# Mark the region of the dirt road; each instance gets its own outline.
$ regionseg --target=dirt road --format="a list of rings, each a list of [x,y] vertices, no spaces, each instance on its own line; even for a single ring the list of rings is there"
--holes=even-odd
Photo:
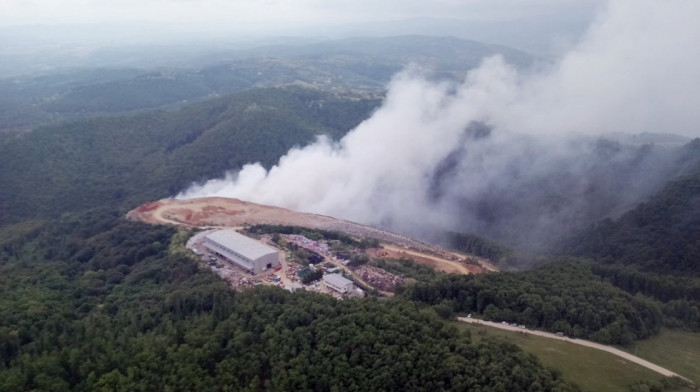
[[[212,197],[208,198],[183,200],[165,199],[144,204],[126,214],[128,218],[154,224],[168,224],[192,227],[224,228],[239,227],[249,224],[291,225],[342,232],[359,237],[376,239],[385,244],[390,244],[386,249],[396,253],[401,253],[417,262],[430,265],[441,271],[460,274],[481,273],[486,270],[493,271],[498,270],[486,260],[477,258],[481,266],[462,263],[456,260],[463,259],[468,256],[452,252],[437,246],[424,243],[393,233],[367,226],[326,216],[299,212],[278,207],[262,205],[231,198]]]
[[[668,377],[678,377],[690,381],[684,377],[676,373],[657,365],[638,357],[615,348],[601,344],[581,339],[572,339],[564,336],[560,336],[552,333],[536,330],[525,329],[510,325],[470,318],[458,317],[459,321],[475,324],[479,324],[501,329],[525,333],[564,341],[604,351],[620,357]]]
[[[444,272],[462,274],[467,274],[472,273],[467,266],[457,261],[450,260],[432,255],[398,247],[394,245],[386,244],[382,244],[382,247],[388,251],[394,252],[399,255],[403,254],[419,262],[422,260],[430,260],[433,267],[439,269]]]

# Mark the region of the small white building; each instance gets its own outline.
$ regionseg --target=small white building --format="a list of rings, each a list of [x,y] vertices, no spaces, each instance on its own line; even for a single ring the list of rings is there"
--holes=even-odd
[[[238,233],[234,230],[219,230],[206,236],[205,247],[211,252],[238,265],[253,274],[258,274],[268,269],[276,267],[280,265],[278,250],[264,245],[253,239]]]
[[[323,280],[327,287],[339,292],[345,294],[351,291],[354,285],[352,281],[347,279],[343,277],[339,274],[327,274],[323,276]]]

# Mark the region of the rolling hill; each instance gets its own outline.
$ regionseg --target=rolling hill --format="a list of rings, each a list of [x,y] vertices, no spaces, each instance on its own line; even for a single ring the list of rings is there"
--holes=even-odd
[[[617,263],[637,268],[644,271],[666,274],[700,277],[700,170],[692,174],[673,179],[663,189],[615,220],[609,219],[604,220],[569,241],[568,250],[574,254],[595,258],[607,263]],[[693,149],[700,155],[700,140],[696,139],[688,148]]]
[[[14,136],[0,137],[0,184],[0,224],[30,217],[48,216],[105,205],[129,206],[175,194],[196,181],[213,177],[252,161],[270,165],[293,146],[308,143],[323,134],[337,139],[368,116],[379,102],[300,88],[272,89],[254,90],[190,105],[174,111],[152,111],[134,115],[108,116],[58,123]]]
[[[416,284],[399,288],[396,298],[338,301],[310,293],[294,294],[266,286],[234,293],[183,249],[191,231],[124,220],[125,212],[139,204],[171,196],[192,184],[257,161],[268,167],[293,146],[307,144],[323,133],[336,140],[370,115],[380,103],[377,93],[392,73],[411,61],[433,68],[436,78],[450,78],[475,65],[485,55],[500,53],[523,67],[530,58],[507,49],[447,38],[399,37],[258,48],[217,60],[217,64],[193,70],[90,70],[1,81],[3,129],[16,128],[0,135],[0,390],[108,390],[161,389],[184,390],[368,390],[578,390],[554,370],[543,367],[537,359],[500,340],[468,338],[443,321],[458,312],[468,312],[611,343],[628,343],[655,335],[662,327],[698,328],[698,285],[699,213],[698,139],[682,147],[623,145],[600,139],[583,156],[583,171],[526,177],[527,159],[513,161],[506,191],[481,194],[477,204],[460,194],[452,196],[463,204],[465,227],[476,216],[493,237],[508,238],[515,232],[534,233],[532,221],[551,212],[567,214],[582,194],[590,204],[572,214],[574,224],[582,217],[598,223],[571,238],[561,252],[591,259],[549,259],[539,254],[537,260],[551,263],[529,271],[451,277],[377,254],[373,266],[411,277]],[[443,241],[495,259],[515,252],[486,239],[445,230]],[[435,184],[435,201],[446,196],[446,183],[464,180],[457,164],[446,163],[425,178]],[[627,193],[640,198],[639,190],[653,194],[642,203],[616,203]],[[634,176],[652,167],[656,175],[652,184]],[[452,157],[469,153],[457,145]],[[58,121],[29,130],[33,123]],[[627,213],[613,209],[625,204]]]
[[[454,78],[477,66],[484,57],[500,54],[517,67],[529,67],[534,61],[533,57],[525,53],[506,47],[447,37],[400,36],[381,38],[362,38],[327,41],[310,44],[302,42],[268,46],[243,50],[202,54],[197,66],[183,67],[153,67],[147,63],[116,68],[106,66],[47,71],[43,73],[0,79],[0,129],[24,128],[56,120],[133,111],[178,105],[255,88],[301,85],[329,90],[355,90],[370,94],[381,94],[386,84],[394,74],[409,64],[415,64],[433,72],[437,78]]]

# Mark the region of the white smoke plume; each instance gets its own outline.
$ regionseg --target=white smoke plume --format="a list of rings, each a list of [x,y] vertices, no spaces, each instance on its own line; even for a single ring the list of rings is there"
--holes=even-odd
[[[555,225],[574,225],[595,207],[577,201],[592,192],[591,177],[606,177],[606,171],[598,166],[601,160],[620,166],[632,159],[631,152],[589,143],[583,135],[599,135],[611,132],[666,132],[700,137],[700,52],[696,47],[700,36],[700,3],[696,0],[611,0],[581,43],[548,68],[522,74],[498,57],[488,58],[459,84],[433,82],[412,67],[392,78],[384,103],[375,113],[336,143],[324,137],[309,146],[292,149],[270,171],[255,163],[246,165],[238,172],[191,187],[176,197],[185,198],[223,196],[334,216],[414,234],[426,229],[466,229],[489,234],[488,224],[499,219],[490,215],[489,202],[500,200],[498,215],[522,215],[530,221],[522,227],[513,224],[510,230],[525,230],[539,236],[548,235],[543,228]],[[642,194],[651,190],[665,173],[658,163],[665,158],[654,154],[641,164],[648,176],[629,177],[623,192]],[[522,213],[529,208],[512,209],[530,199],[535,203],[542,203],[532,196],[550,187],[547,209],[534,208],[532,214]],[[480,135],[475,122],[488,125],[490,131]],[[490,230],[491,234],[507,236],[509,229]],[[602,178],[614,189],[617,178]],[[510,202],[503,202],[504,194],[509,194]]]

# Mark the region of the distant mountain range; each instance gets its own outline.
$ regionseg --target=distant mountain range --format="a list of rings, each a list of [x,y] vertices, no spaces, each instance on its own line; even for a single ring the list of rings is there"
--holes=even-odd
[[[381,94],[392,75],[412,63],[438,78],[458,78],[486,57],[501,53],[509,62],[519,67],[529,67],[535,60],[531,55],[510,48],[447,37],[402,36],[385,38],[357,38],[315,43],[280,44],[235,51],[215,50],[202,54],[198,61],[201,66],[182,68],[154,68],[128,62],[129,56],[110,55],[101,51],[89,54],[98,60],[104,56],[106,61],[96,61],[97,67],[56,70],[25,76],[0,79],[0,129],[24,128],[56,120],[110,113],[118,113],[177,105],[254,88],[299,85],[327,90],[352,90],[371,95]],[[168,50],[161,48],[154,48],[155,53]]]
[[[138,203],[175,195],[193,182],[207,180],[256,160],[268,167],[295,145],[305,145],[322,133],[337,139],[368,117],[379,104],[386,81],[406,64],[413,63],[429,68],[437,78],[457,78],[487,56],[498,54],[520,67],[529,67],[535,60],[532,56],[508,48],[446,37],[407,36],[384,38],[354,38],[326,42],[271,45],[228,53],[226,61],[216,53],[208,60],[221,62],[194,70],[173,69],[147,70],[135,68],[91,68],[0,80],[0,140],[0,224],[110,204],[132,209]],[[445,229],[476,234],[515,248],[539,250],[553,246],[604,218],[616,218],[662,189],[666,182],[700,171],[696,141],[680,148],[689,139],[667,134],[616,135],[580,143],[580,156],[533,177],[514,171],[501,188],[487,188],[481,193],[462,193],[447,184],[469,184],[469,180],[454,162],[467,153],[459,145],[432,174],[431,197],[437,202],[445,200],[459,206],[454,213],[465,221],[464,226]],[[584,255],[600,255],[601,250],[584,243],[570,249]],[[515,167],[525,167],[526,157],[512,157]],[[477,145],[482,139],[468,140],[464,144]],[[585,238],[600,237],[599,229]],[[576,171],[558,170],[568,164]],[[30,129],[42,121],[52,124]]]

